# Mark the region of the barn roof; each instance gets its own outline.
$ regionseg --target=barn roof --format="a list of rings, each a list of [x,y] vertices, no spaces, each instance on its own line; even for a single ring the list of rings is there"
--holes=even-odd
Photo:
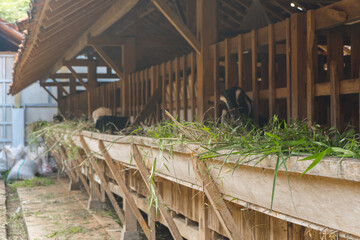
[[[16,26],[0,18],[0,42],[1,48],[0,46],[0,51],[16,51],[17,47],[21,42],[22,38],[22,34],[17,30]]]
[[[140,20],[142,24],[141,37],[136,41],[141,41],[145,47],[142,50],[143,56],[137,64],[137,68],[143,68],[192,51],[191,47],[176,30],[155,7],[150,1],[144,0],[80,0],[76,1],[68,0],[59,1],[55,0],[32,0],[30,4],[29,18],[24,33],[24,38],[20,46],[14,66],[13,83],[10,88],[9,92],[14,95],[38,80],[45,80],[51,74],[57,71],[63,64],[65,60],[69,61],[88,48],[88,39],[101,35],[114,36],[132,36],[137,35],[137,25]],[[242,20],[246,19],[247,13],[251,10],[252,0],[218,0],[218,26],[219,40],[239,34],[242,30]],[[335,0],[297,1],[292,7],[289,1],[281,0],[268,1],[264,0],[262,6],[271,23],[283,20],[293,13],[319,8],[339,1]],[[166,2],[171,9],[176,9],[179,15],[192,14],[191,9],[186,9],[185,0],[170,0]],[[158,37],[163,35],[162,42],[167,42],[166,46],[161,44]],[[169,40],[175,44],[169,46]],[[157,41],[152,41],[155,35]],[[107,51],[110,53],[115,51]]]

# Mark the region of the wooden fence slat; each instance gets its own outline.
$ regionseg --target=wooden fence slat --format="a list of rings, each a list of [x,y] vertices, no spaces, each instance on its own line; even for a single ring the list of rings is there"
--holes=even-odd
[[[275,25],[271,24],[268,27],[268,37],[269,47],[268,51],[269,59],[268,68],[269,68],[268,72],[269,76],[269,119],[270,119],[274,116],[275,112],[276,89],[275,82],[275,41],[274,30],[274,26]]]
[[[161,64],[162,80],[162,112],[164,113],[166,109],[166,101],[167,103],[166,94],[166,67],[165,63],[163,63]]]
[[[243,36],[241,33],[238,37],[238,86],[241,88],[243,84],[242,83],[243,77],[242,79],[243,73],[242,75],[243,67]]]
[[[195,55],[196,54],[192,53],[190,55],[190,62],[191,72],[189,81],[190,93],[191,111],[192,121],[196,120],[195,119],[196,111],[196,107],[195,90],[195,61],[196,63]]]
[[[149,171],[144,164],[140,153],[136,145],[134,144],[133,143],[132,150],[133,158],[144,181],[149,191],[151,191],[152,188],[156,195],[157,199],[159,202],[159,208],[160,212],[164,218],[172,235],[175,240],[181,240],[183,239],[173,219],[170,215],[169,211],[167,210],[163,204],[164,203],[162,198],[158,191],[157,186],[156,188],[155,183],[151,186],[149,182],[150,176]]]
[[[181,92],[180,85],[180,63],[179,58],[175,58],[174,62],[175,74],[175,103],[176,117],[180,119],[180,90]]]
[[[307,119],[310,121],[314,121],[314,117],[315,109],[314,111],[315,95],[315,82],[316,74],[317,58],[317,54],[316,29],[316,25],[315,20],[316,22],[315,10],[309,10],[307,13]]]
[[[117,214],[122,222],[125,222],[125,218],[124,214],[117,203],[116,198],[115,200],[114,196],[109,187],[104,176],[96,162],[97,160],[91,155],[93,155],[91,152],[84,139],[83,136],[80,136],[80,140],[84,150],[87,155],[90,159],[89,161],[92,167],[100,179],[102,185],[105,190],[106,194],[108,195],[109,199],[113,206]]]
[[[340,82],[338,70],[338,63],[334,61],[332,61],[330,67],[330,94],[331,122],[331,126],[336,127],[340,127],[340,95],[339,88]]]
[[[168,64],[168,68],[169,84],[168,82],[169,90],[169,111],[172,116],[173,114],[173,79],[172,74],[173,70],[172,70],[173,68],[172,63],[173,65],[172,61],[169,61]]]
[[[229,37],[224,40],[225,46],[225,89],[229,89],[229,88],[233,87],[232,84],[230,77],[231,60],[230,57],[231,45]],[[218,53],[217,54],[218,56]]]
[[[105,146],[104,145],[103,141],[99,140],[98,143],[99,148],[111,173],[125,196],[125,199],[129,205],[134,215],[138,221],[145,234],[148,240],[149,238],[150,240],[150,231],[148,226],[146,222],[140,212],[134,200],[121,175],[119,171],[117,171],[112,159],[107,151]]]
[[[251,33],[251,43],[252,49],[251,47],[252,55],[252,85],[253,101],[254,109],[253,113],[254,117],[254,122],[257,123],[258,123],[259,110],[259,93],[257,79],[257,30],[252,30]]]
[[[286,98],[287,104],[287,120],[290,121],[291,117],[291,87],[290,83],[291,79],[291,39],[290,20],[290,18],[287,18],[286,21],[286,27],[285,31],[286,37],[286,80],[287,96],[287,100]]]
[[[182,87],[183,91],[183,94],[184,118],[185,121],[189,121],[188,116],[188,85],[187,68],[187,61],[186,57],[188,56],[184,56],[182,59],[183,63],[183,83]]]
[[[217,119],[219,118],[221,113],[219,113],[219,104],[220,100],[219,91],[219,58],[218,60],[219,50],[217,43],[213,48],[213,53],[214,67],[213,65],[214,71],[214,77],[213,81],[214,87],[214,110],[215,116],[214,114],[215,119]]]
[[[195,173],[198,178],[202,183],[204,191],[216,214],[227,234],[227,238],[228,237],[233,240],[237,240],[244,239],[240,230],[236,224],[221,194],[210,175],[204,162],[197,158],[193,158],[193,168]]]

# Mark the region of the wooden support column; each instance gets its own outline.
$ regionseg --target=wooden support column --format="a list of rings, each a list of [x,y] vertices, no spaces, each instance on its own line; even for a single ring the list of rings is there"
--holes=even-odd
[[[360,40],[359,42],[360,36],[360,27],[358,23],[357,25],[353,25],[351,28],[351,77],[352,79],[359,78],[360,76]]]
[[[268,43],[269,50],[269,54],[268,52],[269,58],[268,66],[269,86],[269,119],[270,119],[274,116],[275,112],[276,89],[275,82],[275,45],[274,26],[275,25],[271,24],[268,27],[268,39],[269,45]]]
[[[290,16],[291,22],[291,79],[292,111],[292,119],[302,119],[306,118],[306,104],[304,104],[306,101],[306,88],[305,90],[306,82],[306,35],[306,15],[301,13],[296,13]]]
[[[225,202],[222,197],[222,195],[212,179],[211,175],[206,166],[204,162],[197,158],[193,158],[193,168],[199,181],[201,181],[204,191],[208,199],[224,229],[228,236],[232,240],[236,240],[245,239],[240,231],[233,218]]]
[[[115,210],[121,221],[122,222],[124,223],[125,222],[125,218],[123,213],[118,204],[113,194],[110,189],[106,180],[103,173],[99,167],[97,163],[97,161],[93,156],[83,137],[84,136],[80,136],[80,140],[84,150],[88,157],[90,157],[90,159],[89,161],[93,169],[100,179],[102,186],[105,190]]]
[[[134,144],[133,143],[132,150],[133,158],[144,181],[149,191],[153,190],[156,195],[157,200],[159,203],[159,209],[172,235],[175,240],[181,240],[183,239],[174,221],[169,212],[165,207],[163,204],[164,202],[154,182],[152,186],[149,181],[150,177],[149,171],[144,164],[143,161],[142,157],[136,145]]]
[[[117,183],[121,189],[125,197],[125,201],[126,201],[129,208],[125,210],[125,219],[137,219],[144,232],[148,239],[150,239],[150,231],[136,204],[120,173],[116,168],[115,164],[114,164],[112,159],[107,151],[105,146],[103,142],[99,139],[98,145],[100,150],[111,173],[115,179]],[[134,214],[128,215],[129,211],[126,210],[129,210]],[[132,229],[130,230],[135,230],[136,232],[136,229]]]
[[[130,112],[130,78],[128,77],[132,72],[136,71],[136,39],[134,38],[126,38],[125,43],[122,47],[122,54],[123,72],[125,77],[126,78],[122,79],[121,86],[121,104],[122,114],[125,116],[129,116]]]
[[[196,5],[197,17],[197,37],[200,41],[200,50],[197,55],[197,111],[198,109],[197,116],[199,121],[201,121],[205,118],[204,114],[209,110],[209,99],[213,92],[213,84],[211,84],[213,77],[213,62],[211,58],[211,52],[210,45],[216,43],[218,35],[217,30],[217,0],[198,0]]]

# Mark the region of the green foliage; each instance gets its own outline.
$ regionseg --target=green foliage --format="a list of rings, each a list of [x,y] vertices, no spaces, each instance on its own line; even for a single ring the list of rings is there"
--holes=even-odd
[[[17,20],[23,17],[27,16],[27,11],[29,8],[29,0],[0,0],[0,18],[2,18],[7,21],[11,23],[15,23],[16,21]]]

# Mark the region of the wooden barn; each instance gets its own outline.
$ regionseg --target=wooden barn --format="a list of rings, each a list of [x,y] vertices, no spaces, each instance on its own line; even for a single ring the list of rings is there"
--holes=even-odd
[[[92,111],[103,106],[110,108],[116,116],[129,116],[132,122],[156,123],[163,119],[165,110],[185,121],[201,121],[210,117],[218,117],[219,97],[223,90],[236,86],[242,87],[253,102],[255,123],[262,116],[278,115],[280,119],[307,119],[325,126],[335,126],[343,130],[349,124],[360,130],[360,0],[315,0],[311,1],[259,0],[111,0],[31,0],[28,23],[21,22],[24,35],[14,66],[13,81],[8,93],[15,94],[38,81],[47,92],[50,86],[57,87],[57,96],[51,95],[57,101],[60,112],[67,117],[91,116]],[[199,145],[174,146],[171,153],[162,151],[154,139],[142,137],[122,137],[85,131],[72,135],[70,144],[82,148],[83,154],[77,154],[76,161],[63,165],[73,184],[81,181],[90,197],[89,205],[104,201],[106,193],[124,225],[124,237],[136,236],[138,222],[148,239],[156,239],[155,221],[168,227],[174,239],[217,239],[222,236],[231,239],[360,239],[360,160],[344,158],[339,165],[339,159],[326,158],[315,168],[300,177],[308,165],[294,157],[288,160],[286,172],[281,168],[277,176],[276,197],[272,210],[270,204],[275,166],[273,159],[267,158],[259,164],[250,163],[239,166],[235,171],[219,170],[220,160],[196,161],[193,155],[199,151]],[[147,200],[150,190],[160,200],[159,213],[148,209]],[[63,145],[52,151],[59,163],[67,158],[67,148]],[[154,185],[149,184],[149,164],[155,164],[157,171]],[[91,159],[89,167],[79,166],[86,156]],[[124,201],[123,206],[119,206],[113,195],[119,195]],[[166,170],[161,168],[170,157],[172,166]],[[148,213],[146,221],[141,212]],[[51,142],[57,142],[55,134]]]

